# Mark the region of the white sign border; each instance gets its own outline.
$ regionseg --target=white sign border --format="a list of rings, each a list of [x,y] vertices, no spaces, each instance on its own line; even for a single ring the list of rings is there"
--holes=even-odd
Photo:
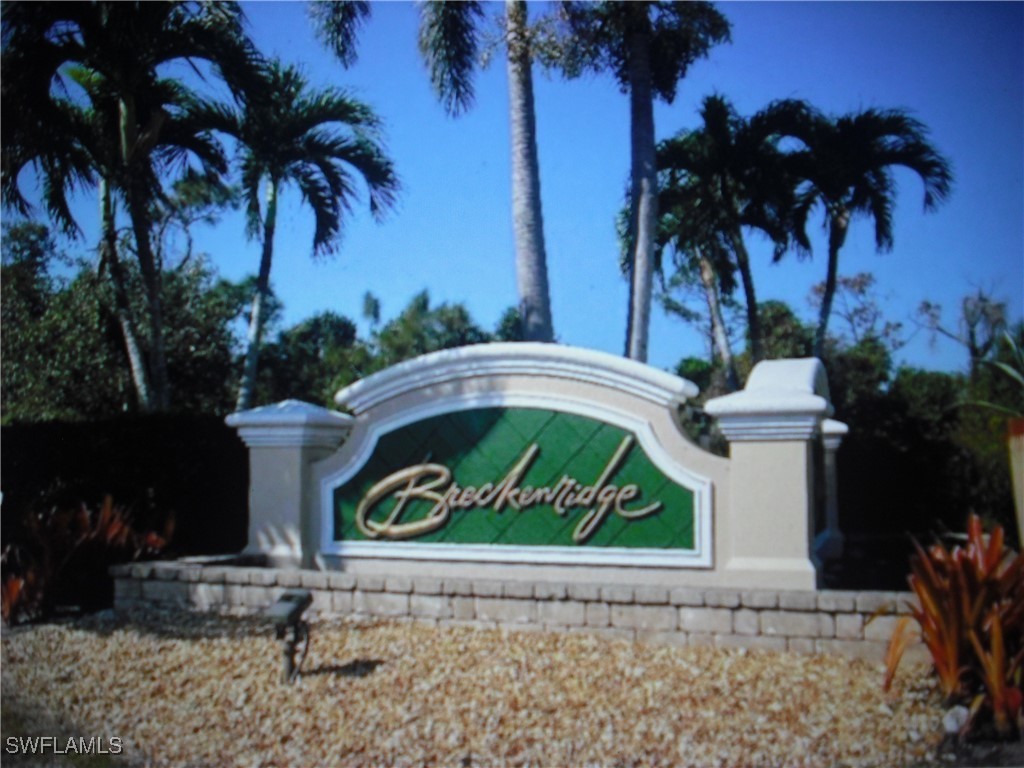
[[[566,397],[538,393],[498,391],[436,399],[373,422],[345,468],[324,477],[320,484],[321,528],[321,555],[345,558],[469,561],[510,564],[589,565],[690,568],[709,568],[713,567],[712,542],[713,485],[711,481],[680,466],[661,445],[648,422],[624,411]],[[648,457],[663,474],[693,493],[694,517],[694,549],[604,547],[591,548],[486,544],[424,543],[369,541],[338,541],[333,538],[334,516],[333,503],[334,491],[342,486],[366,464],[382,436],[410,424],[441,414],[493,407],[541,409],[578,415],[613,425],[633,433]]]

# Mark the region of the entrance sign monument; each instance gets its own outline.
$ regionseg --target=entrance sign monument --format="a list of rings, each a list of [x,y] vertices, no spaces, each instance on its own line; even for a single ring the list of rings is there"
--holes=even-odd
[[[825,370],[816,358],[758,363],[744,390],[705,404],[731,446],[729,459],[711,454],[691,442],[683,428],[696,386],[682,378],[609,354],[551,344],[499,343],[442,351],[402,363],[355,383],[337,393],[338,412],[292,400],[228,416],[251,451],[249,554],[262,556],[274,565],[404,577],[469,577],[490,579],[764,589],[815,589],[818,577],[812,554],[818,498],[824,498],[822,539],[832,554],[841,544],[836,519],[833,457],[846,426],[832,421]]]
[[[506,343],[465,347],[427,355],[376,373],[338,392],[336,411],[293,400],[233,414],[227,419],[250,449],[250,511],[248,545],[240,556],[114,566],[116,606],[154,605],[199,610],[266,611],[297,589],[309,596],[309,615],[383,618],[508,630],[586,632],[656,644],[756,648],[882,659],[900,615],[911,611],[909,593],[820,589],[820,560],[837,556],[843,545],[836,502],[835,455],[848,428],[832,419],[825,370],[818,359],[764,361],[754,367],[743,390],[703,404],[728,443],[728,458],[702,449],[686,435],[697,386],[681,378],[613,355],[552,344]]]

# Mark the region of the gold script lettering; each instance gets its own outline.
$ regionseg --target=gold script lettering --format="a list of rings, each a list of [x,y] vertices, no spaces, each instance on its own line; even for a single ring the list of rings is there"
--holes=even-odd
[[[446,466],[435,464],[421,464],[403,469],[381,480],[368,491],[356,510],[355,523],[359,531],[369,538],[403,539],[424,535],[440,528],[447,521],[450,507],[444,503],[444,497],[433,490],[451,481],[451,472]],[[435,502],[434,506],[424,519],[404,523],[398,521],[409,499],[423,499]],[[382,522],[369,520],[369,514],[378,503],[390,495],[396,500],[395,506]],[[433,479],[421,484],[421,480],[432,476]]]
[[[642,494],[636,483],[619,487],[610,483],[632,449],[634,438],[626,435],[593,485],[586,486],[566,474],[552,487],[521,486],[522,481],[540,450],[536,443],[528,447],[500,483],[461,487],[452,480],[451,471],[443,465],[428,463],[412,466],[393,473],[371,487],[357,507],[355,518],[356,527],[365,537],[395,540],[413,538],[431,533],[441,528],[449,521],[452,511],[490,508],[498,514],[506,508],[520,512],[540,504],[549,505],[559,516],[565,516],[570,509],[579,508],[587,510],[572,533],[573,542],[580,544],[589,540],[612,513],[628,520],[638,519],[654,513],[663,507],[659,501],[638,509],[627,509],[625,505]],[[422,519],[402,521],[402,515],[411,499],[432,502],[432,507]],[[372,520],[370,514],[387,499],[394,500],[394,506],[382,519]]]

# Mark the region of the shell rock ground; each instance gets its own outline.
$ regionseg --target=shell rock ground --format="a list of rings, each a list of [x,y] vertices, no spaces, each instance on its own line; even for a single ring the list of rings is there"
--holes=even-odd
[[[937,756],[943,708],[927,666],[908,666],[898,674],[893,690],[883,694],[881,666],[840,657],[732,649],[656,647],[582,634],[498,631],[471,627],[433,627],[409,622],[339,621],[314,623],[308,655],[296,684],[281,684],[281,646],[265,619],[146,611],[125,615],[101,614],[2,630],[2,758],[4,765],[165,766],[784,766],[921,766],[967,764],[985,754]],[[14,754],[11,737],[54,735],[57,745],[77,737],[121,740],[121,754]],[[1003,753],[986,758],[995,766]]]

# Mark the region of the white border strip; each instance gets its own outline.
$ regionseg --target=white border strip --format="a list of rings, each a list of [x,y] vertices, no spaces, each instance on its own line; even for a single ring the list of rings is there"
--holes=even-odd
[[[510,342],[475,345],[432,353],[393,366],[354,383],[335,394],[335,402],[358,415],[388,400],[449,381],[517,375],[548,377],[604,386],[664,406],[682,403],[698,394],[698,388],[690,381],[634,361],[597,351],[553,344]]]
[[[329,556],[480,561],[484,562],[656,566],[712,568],[712,481],[678,465],[661,445],[649,424],[629,413],[562,397],[533,393],[490,392],[470,396],[460,395],[431,401],[373,423],[344,469],[326,476],[321,480],[321,553]],[[490,407],[517,407],[542,409],[579,415],[616,426],[633,433],[650,460],[667,477],[693,493],[695,548],[691,550],[650,548],[609,548],[525,547],[509,545],[480,545],[386,542],[347,542],[333,540],[334,513],[333,502],[334,491],[356,475],[369,460],[381,436],[408,425],[441,414]]]
[[[611,547],[596,549],[544,546],[431,543],[419,544],[396,542],[339,542],[336,550],[323,554],[352,558],[401,559],[439,561],[465,561],[510,564],[585,565],[691,568],[709,567],[710,563],[699,562],[693,551],[676,549],[634,548]]]

